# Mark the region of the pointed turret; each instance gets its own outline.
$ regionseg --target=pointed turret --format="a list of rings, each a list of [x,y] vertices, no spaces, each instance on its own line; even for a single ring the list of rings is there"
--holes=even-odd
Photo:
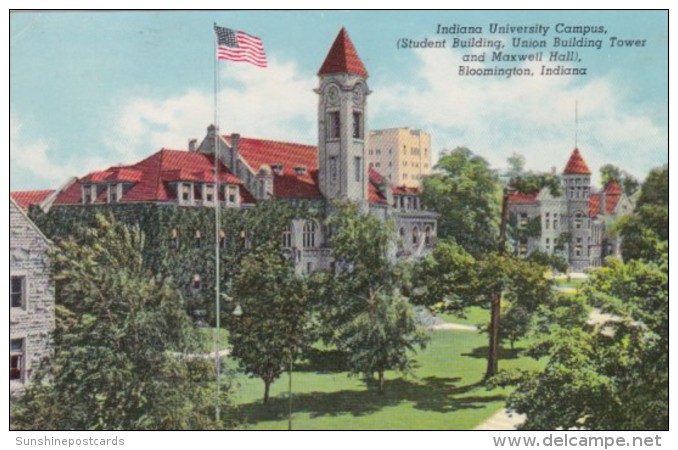
[[[566,165],[565,169],[563,173],[566,175],[590,175],[591,173],[586,163],[579,152],[578,148],[575,148],[570,157]]]
[[[318,76],[340,73],[346,73],[356,75],[364,78],[368,78],[368,73],[351,41],[345,28],[342,27],[328,53],[326,58],[318,72]]]

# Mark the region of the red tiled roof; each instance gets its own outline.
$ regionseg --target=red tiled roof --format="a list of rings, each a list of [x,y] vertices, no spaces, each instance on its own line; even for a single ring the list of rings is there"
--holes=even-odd
[[[167,183],[175,181],[213,182],[214,159],[213,155],[184,151],[163,149],[133,165],[112,167],[103,171],[95,172],[89,174],[74,183],[57,197],[55,204],[72,204],[81,202],[81,185],[87,183],[118,182],[130,182],[134,184],[119,201],[126,202],[163,201],[173,199],[167,188]],[[221,182],[241,185],[241,194],[246,192],[240,180],[231,173],[224,165],[220,163],[220,178]],[[106,202],[106,195],[103,191],[97,198],[98,202]],[[253,197],[247,193],[241,195],[241,201],[246,202]]]
[[[532,203],[537,201],[537,197],[540,192],[536,191],[532,193],[519,193],[509,194],[508,201],[510,203],[516,204],[519,203]]]
[[[50,195],[55,191],[53,190],[36,190],[34,191],[19,191],[11,192],[10,195],[14,200],[22,209],[27,210],[30,206],[35,205],[41,203]]]
[[[599,215],[600,213],[600,194],[590,194],[589,201],[589,216],[591,217],[595,217]]]
[[[579,148],[575,148],[570,157],[565,167],[564,174],[577,174],[588,175],[591,173],[587,165],[583,159],[578,149]]]
[[[318,75],[332,74],[337,73],[347,73],[356,75],[367,78],[368,74],[349,37],[346,30],[343,26],[330,49],[325,60],[319,70]]]
[[[275,197],[286,198],[302,198],[319,199],[323,198],[318,186],[318,152],[316,146],[293,143],[241,137],[238,142],[238,152],[256,174],[264,166],[272,166],[276,164],[282,164],[282,174],[273,173],[274,179],[273,193]],[[295,167],[306,167],[306,172],[301,175],[296,175]],[[230,144],[230,136],[224,136],[225,141]]]
[[[622,194],[622,190],[616,180],[610,180],[607,184],[604,189],[605,197],[606,214],[613,214],[616,207]]]
[[[378,187],[381,184],[383,179],[382,175],[372,168],[368,168],[368,176],[369,180],[368,185],[368,203],[376,203],[387,204],[386,199],[381,193]]]

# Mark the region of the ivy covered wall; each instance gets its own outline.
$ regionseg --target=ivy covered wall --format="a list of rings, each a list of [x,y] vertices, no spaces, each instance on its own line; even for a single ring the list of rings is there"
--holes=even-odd
[[[53,206],[47,214],[38,208],[31,209],[30,216],[45,234],[56,243],[75,234],[79,227],[93,226],[96,214],[109,214],[122,223],[139,227],[146,237],[143,252],[145,262],[154,272],[171,279],[184,298],[189,312],[196,320],[214,324],[215,300],[215,213],[214,208],[142,203],[136,204],[119,203],[102,205],[71,205]],[[303,200],[290,201],[280,200],[269,200],[247,209],[225,208],[220,209],[220,273],[222,292],[226,291],[229,282],[238,271],[242,257],[263,243],[274,242],[282,252],[281,234],[293,219],[313,219],[324,221],[326,214],[325,203],[321,201]],[[221,311],[226,314],[236,306],[226,304],[222,297]]]

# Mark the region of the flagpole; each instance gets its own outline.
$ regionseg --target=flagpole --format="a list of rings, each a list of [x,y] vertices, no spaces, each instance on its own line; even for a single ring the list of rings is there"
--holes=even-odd
[[[215,409],[216,420],[220,421],[220,378],[221,378],[219,346],[220,328],[220,251],[219,247],[220,231],[220,206],[219,171],[219,148],[218,105],[218,60],[217,56],[218,48],[217,36],[215,34],[214,55],[214,155],[215,201],[215,299],[216,325],[214,334],[215,348],[216,390],[216,395],[217,399]],[[214,23],[214,31],[216,32],[216,23]]]

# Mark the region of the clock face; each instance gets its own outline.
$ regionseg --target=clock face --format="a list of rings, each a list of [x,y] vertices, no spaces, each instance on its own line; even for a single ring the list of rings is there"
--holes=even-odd
[[[333,104],[337,102],[339,97],[339,91],[337,87],[335,86],[331,86],[328,91],[327,96],[329,102]]]
[[[358,104],[362,104],[364,99],[364,95],[363,88],[359,85],[354,87],[353,92],[353,99],[354,103]]]

